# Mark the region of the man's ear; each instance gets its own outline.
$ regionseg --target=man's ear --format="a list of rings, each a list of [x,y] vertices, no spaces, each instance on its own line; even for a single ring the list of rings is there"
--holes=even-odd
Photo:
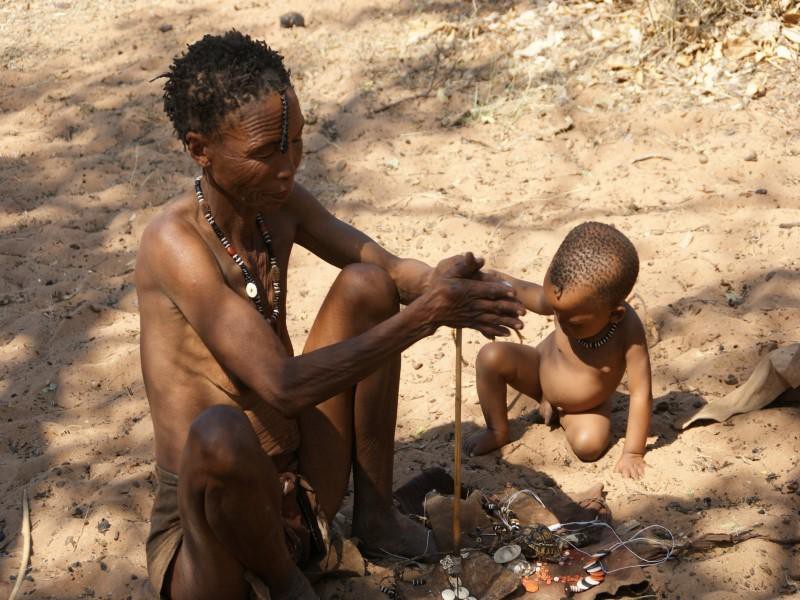
[[[202,134],[190,131],[186,135],[186,146],[189,153],[192,158],[201,168],[205,169],[209,167],[211,163],[208,150],[208,138]]]
[[[610,317],[610,321],[615,323],[619,323],[624,317],[626,313],[627,309],[624,305],[619,305],[612,309]]]

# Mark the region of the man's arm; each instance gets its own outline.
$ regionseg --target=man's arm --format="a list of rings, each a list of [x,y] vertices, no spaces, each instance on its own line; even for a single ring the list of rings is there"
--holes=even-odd
[[[515,315],[519,305],[513,299],[513,292],[500,283],[453,278],[438,280],[427,293],[404,310],[359,336],[297,357],[288,356],[281,342],[267,322],[255,311],[248,300],[237,294],[226,285],[213,254],[188,223],[164,220],[152,223],[144,233],[140,247],[138,268],[145,269],[149,278],[174,303],[218,361],[264,401],[286,416],[291,416],[348,388],[372,372],[387,359],[434,331],[438,326],[471,327],[495,335],[507,335],[507,328],[519,328],[521,324]],[[457,264],[453,272],[459,275]]]
[[[623,453],[615,469],[626,477],[639,478],[643,475],[645,467],[644,456],[647,437],[649,433],[652,411],[652,389],[651,367],[644,328],[635,312],[630,309],[627,318],[634,318],[635,322],[631,324],[631,341],[626,351],[626,359],[630,393],[628,423]]]
[[[320,204],[311,193],[296,183],[289,207],[298,221],[297,242],[327,262],[340,268],[353,263],[362,262],[376,265],[385,270],[393,280],[400,293],[400,302],[408,304],[427,290],[434,275],[434,269],[420,260],[400,258],[389,252],[368,236],[354,227],[338,219]]]
[[[553,309],[547,301],[544,294],[543,287],[538,284],[518,279],[507,274],[495,271],[489,271],[489,274],[494,276],[500,280],[508,282],[515,291],[517,299],[529,310],[541,315],[553,315]]]

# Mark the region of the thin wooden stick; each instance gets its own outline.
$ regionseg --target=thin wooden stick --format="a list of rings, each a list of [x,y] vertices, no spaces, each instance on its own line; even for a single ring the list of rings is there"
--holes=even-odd
[[[16,581],[8,600],[15,600],[24,579],[30,556],[31,543],[30,526],[30,516],[27,493],[27,489],[23,487],[23,511],[21,528],[21,532],[23,539],[23,547],[22,560],[17,575]]]
[[[455,446],[454,453],[454,484],[453,507],[453,524],[452,528],[454,552],[456,556],[459,556],[461,536],[460,507],[461,481],[461,412],[462,390],[462,331],[459,327],[455,333],[456,360],[455,379],[455,408],[454,425],[455,429],[454,442]]]

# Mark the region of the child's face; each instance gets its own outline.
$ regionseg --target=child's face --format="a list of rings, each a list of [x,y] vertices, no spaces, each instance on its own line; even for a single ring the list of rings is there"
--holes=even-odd
[[[555,287],[546,275],[543,286],[545,297],[554,310],[554,315],[560,327],[568,337],[575,339],[585,339],[593,337],[601,333],[612,320],[618,320],[615,315],[621,307],[610,307],[607,302],[598,299],[594,291],[588,287],[581,287],[562,291],[559,296]]]

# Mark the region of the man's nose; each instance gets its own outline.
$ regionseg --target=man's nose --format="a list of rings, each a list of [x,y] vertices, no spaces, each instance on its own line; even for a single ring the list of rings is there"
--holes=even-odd
[[[285,180],[290,179],[294,176],[295,171],[295,167],[288,155],[286,155],[280,163],[279,166],[276,177],[281,180]]]

